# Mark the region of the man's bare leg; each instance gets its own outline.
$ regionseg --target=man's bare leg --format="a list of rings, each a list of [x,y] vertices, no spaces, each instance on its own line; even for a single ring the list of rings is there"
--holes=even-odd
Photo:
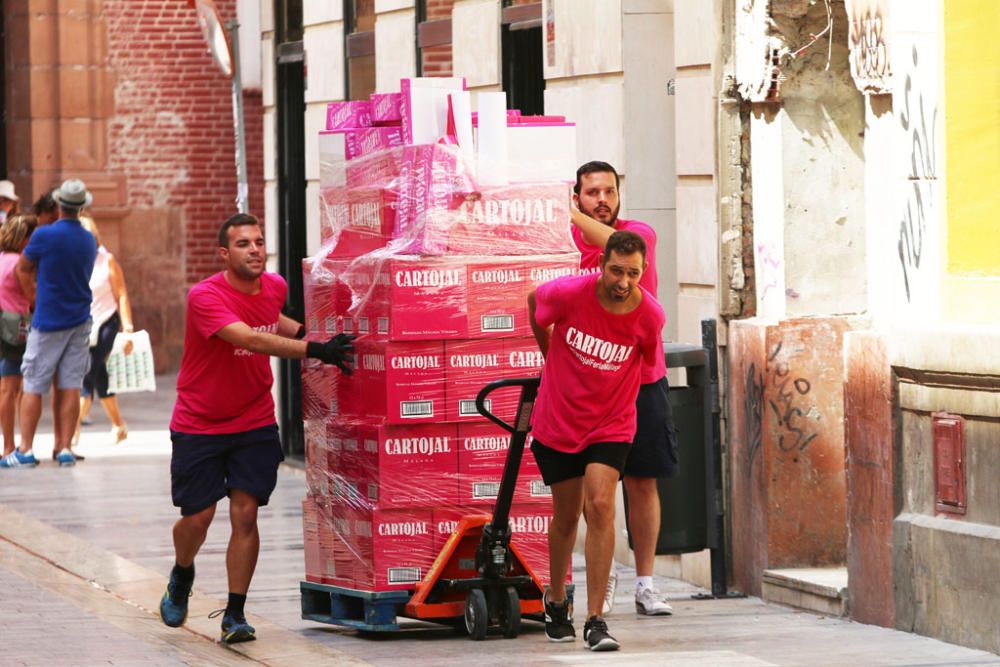
[[[619,471],[610,466],[599,463],[591,463],[587,466],[584,481],[584,502],[586,518],[588,523],[585,547],[586,568],[587,572],[588,617],[601,616],[603,603],[614,550],[614,527],[616,487],[619,476]]]
[[[583,508],[583,498],[584,478],[575,478],[556,483],[551,486],[552,494],[553,516],[549,529],[550,576],[549,601],[558,603],[566,600],[566,578],[572,559],[572,552],[576,539],[580,515]]]

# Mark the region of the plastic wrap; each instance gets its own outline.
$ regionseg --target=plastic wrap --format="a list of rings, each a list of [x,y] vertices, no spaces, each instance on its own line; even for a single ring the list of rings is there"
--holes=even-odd
[[[544,362],[528,325],[527,296],[539,283],[578,271],[579,258],[569,230],[570,181],[575,169],[575,128],[558,117],[530,118],[511,110],[492,120],[510,144],[505,182],[486,186],[477,178],[478,148],[458,143],[456,125],[479,127],[484,118],[468,113],[468,100],[448,97],[465,87],[462,79],[404,80],[400,93],[375,94],[367,105],[339,107],[329,117],[338,124],[319,136],[321,171],[321,251],[303,262],[307,338],[321,342],[340,332],[357,334],[353,375],[308,359],[301,367],[308,495],[302,506],[307,580],[372,591],[410,589],[423,579],[460,519],[469,514],[490,514],[500,486],[510,435],[478,414],[474,399],[483,386],[496,379],[537,376]],[[516,543],[532,571],[548,582],[548,528],[551,517],[551,495],[530,452],[526,448],[514,494],[510,520]],[[509,388],[491,393],[488,409],[512,423],[520,390]],[[350,121],[374,126],[349,127]],[[455,107],[465,119],[456,123]]]

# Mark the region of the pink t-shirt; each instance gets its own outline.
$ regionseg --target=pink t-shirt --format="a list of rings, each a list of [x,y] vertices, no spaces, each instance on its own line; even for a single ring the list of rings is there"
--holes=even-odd
[[[276,423],[274,402],[271,395],[272,377],[269,355],[253,353],[233,345],[215,335],[222,327],[241,321],[255,330],[276,333],[280,313],[287,294],[287,284],[280,275],[264,272],[261,277],[261,291],[249,296],[232,288],[221,271],[195,285],[188,294],[184,348],[177,384],[177,396],[170,428],[179,432],[198,434],[223,434],[244,432]]]
[[[656,233],[649,225],[639,221],[619,219],[615,222],[615,231],[627,231],[635,233],[642,237],[647,247],[647,268],[640,280],[639,285],[655,297],[658,293],[658,278],[655,259]],[[600,246],[592,245],[586,242],[580,229],[573,224],[572,229],[573,239],[581,254],[580,268],[587,272],[600,272],[599,260],[603,250]],[[643,364],[641,384],[651,383],[658,381],[666,375],[666,366],[661,344],[661,349],[653,364]]]
[[[26,314],[30,312],[30,303],[24,295],[17,278],[15,268],[20,258],[20,253],[0,253],[0,310],[10,312]]]
[[[636,398],[639,390],[641,364],[653,362],[655,356],[662,355],[661,332],[665,320],[663,309],[653,296],[644,290],[642,302],[630,313],[619,315],[610,313],[600,304],[597,294],[598,274],[562,277],[539,286],[535,293],[537,323],[542,326],[554,325],[532,418],[532,432],[535,439],[555,450],[572,453],[598,442],[632,442],[636,428]]]

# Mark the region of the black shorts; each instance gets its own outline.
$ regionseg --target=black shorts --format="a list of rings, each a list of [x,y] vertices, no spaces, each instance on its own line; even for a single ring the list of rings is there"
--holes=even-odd
[[[653,478],[666,477],[675,477],[679,471],[678,448],[669,399],[669,386],[666,376],[659,381],[641,385],[636,401],[637,417],[637,427],[636,434],[625,465],[624,473],[629,476]]]
[[[548,486],[571,479],[584,476],[587,465],[591,463],[599,463],[607,465],[617,470],[621,476],[630,445],[626,442],[612,442],[594,443],[577,453],[567,453],[552,449],[536,440],[530,446],[542,475],[544,483]]]
[[[284,458],[277,426],[273,425],[234,434],[189,434],[171,430],[172,447],[171,468],[171,485],[173,504],[180,508],[183,516],[193,515],[213,505],[235,489],[245,492],[257,498],[260,506],[266,506],[276,485],[278,466]]]

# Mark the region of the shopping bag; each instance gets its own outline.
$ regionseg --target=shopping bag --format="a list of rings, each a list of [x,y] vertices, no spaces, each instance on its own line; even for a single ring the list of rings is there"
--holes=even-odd
[[[152,349],[148,333],[144,329],[130,334],[121,332],[117,334],[111,353],[106,363],[109,379],[109,392],[117,394],[156,390]],[[134,345],[131,354],[126,355],[124,351],[125,343],[130,339]]]

